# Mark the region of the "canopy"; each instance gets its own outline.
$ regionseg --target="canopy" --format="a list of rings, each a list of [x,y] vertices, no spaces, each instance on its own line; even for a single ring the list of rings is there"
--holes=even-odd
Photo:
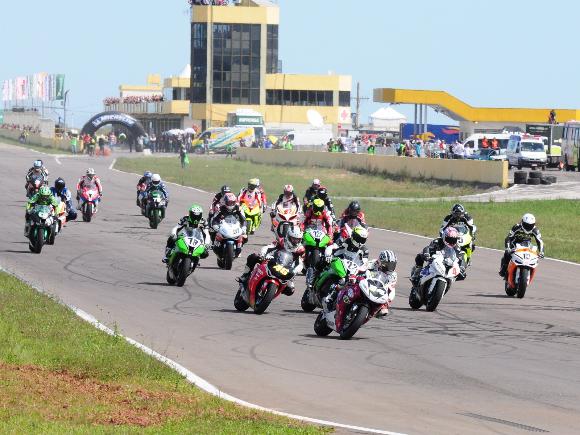
[[[401,120],[401,122],[406,122],[407,118],[402,114],[398,112],[391,107],[383,107],[378,110],[371,115],[371,119],[384,120]]]
[[[185,78],[189,79],[191,76],[191,68],[190,64],[187,64],[182,71],[179,76],[181,78]]]

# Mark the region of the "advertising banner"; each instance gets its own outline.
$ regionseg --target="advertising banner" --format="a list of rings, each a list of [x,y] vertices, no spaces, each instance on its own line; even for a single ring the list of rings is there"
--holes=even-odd
[[[60,74],[37,73],[29,76],[21,76],[14,79],[8,79],[3,81],[1,85],[2,89],[2,102],[29,100],[40,100],[46,102],[64,99],[65,85],[65,74]]]
[[[25,97],[26,87],[26,77],[17,77],[16,80],[16,100],[23,100],[27,97]]]
[[[64,98],[64,84],[65,76],[62,74],[56,74],[55,77],[55,96],[54,100],[63,100]]]

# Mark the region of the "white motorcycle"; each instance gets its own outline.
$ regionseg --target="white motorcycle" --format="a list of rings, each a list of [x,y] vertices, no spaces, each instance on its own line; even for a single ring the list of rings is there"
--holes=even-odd
[[[234,259],[240,255],[244,241],[245,233],[238,220],[235,216],[230,215],[225,217],[225,219],[221,221],[220,225],[214,225],[213,228],[216,234],[213,246],[213,250],[216,255],[218,268],[219,267],[226,270],[231,270]]]
[[[445,249],[437,252],[430,258],[429,262],[421,271],[419,284],[411,290],[409,297],[409,304],[412,309],[416,310],[426,304],[426,311],[435,311],[443,297],[449,290],[451,286],[461,272],[459,260],[455,249],[446,246]]]
[[[523,298],[526,292],[528,286],[533,280],[536,268],[538,264],[539,258],[536,247],[529,242],[516,243],[515,249],[512,250],[511,259],[509,263],[505,279],[505,291],[507,295],[511,297],[516,296],[519,298]]]

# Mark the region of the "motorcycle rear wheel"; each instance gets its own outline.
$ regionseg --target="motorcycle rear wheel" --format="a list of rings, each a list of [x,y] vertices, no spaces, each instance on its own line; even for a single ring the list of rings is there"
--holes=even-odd
[[[366,305],[358,305],[358,309],[355,315],[348,324],[343,325],[342,329],[339,333],[341,339],[348,339],[352,338],[355,334],[365,322],[368,316],[369,312],[369,307]],[[352,310],[355,304],[349,308],[349,311]]]
[[[242,312],[248,310],[249,306],[243,298],[241,294],[241,289],[238,289],[237,293],[236,293],[234,301],[234,305],[235,309]]]
[[[191,258],[187,257],[182,259],[180,264],[178,273],[176,281],[176,285],[179,287],[183,287],[188,276],[189,276],[191,269],[191,265],[192,261]]]
[[[442,281],[438,280],[436,284],[426,305],[426,311],[430,312],[435,311],[441,300],[443,296],[445,289],[445,285]]]
[[[320,312],[317,317],[314,324],[314,332],[319,336],[328,336],[332,331],[332,329],[328,326],[324,317],[324,312]]]
[[[256,295],[256,300],[254,308],[254,313],[259,315],[264,313],[274,298],[276,294],[277,290],[277,286],[273,283],[269,283],[265,292],[263,296],[258,299],[258,295]]]
[[[524,298],[527,288],[528,279],[529,275],[529,270],[524,268],[523,267],[520,271],[519,279],[517,287],[517,298]]]

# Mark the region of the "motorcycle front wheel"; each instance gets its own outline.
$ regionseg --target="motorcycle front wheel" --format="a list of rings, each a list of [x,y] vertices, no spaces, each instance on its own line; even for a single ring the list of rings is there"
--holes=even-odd
[[[91,222],[93,211],[93,205],[90,203],[85,203],[83,207],[83,221],[86,222]]]
[[[521,267],[520,271],[519,278],[517,286],[517,298],[521,298],[520,299],[524,297],[527,289],[527,285],[529,276],[529,270]]]
[[[277,286],[273,283],[269,283],[263,295],[259,296],[257,293],[256,300],[254,308],[254,314],[260,314],[264,313],[274,298],[277,292]]]
[[[369,307],[366,305],[359,305],[355,303],[349,309],[345,314],[345,321],[343,324],[342,330],[339,333],[341,339],[348,339],[352,338],[355,334],[365,322],[368,316],[369,312]],[[357,306],[358,308],[355,313],[351,313]]]
[[[153,229],[157,229],[158,226],[161,221],[161,210],[155,208],[152,212],[150,219],[150,228]]]
[[[445,289],[446,285],[442,280],[438,280],[427,302],[426,307],[426,311],[430,312],[435,311],[441,300],[443,296]]]
[[[303,311],[309,313],[313,311],[316,307],[316,305],[311,304],[310,301],[310,289],[307,288],[304,292],[302,297],[301,300],[301,307]]]
[[[176,284],[178,287],[182,287],[185,283],[186,280],[190,273],[192,260],[188,257],[182,259],[180,264],[179,266],[179,270],[177,275]]]
[[[230,243],[226,245],[225,250],[225,254],[223,260],[223,268],[226,270],[232,270],[233,260],[235,256],[234,249],[234,245]]]

